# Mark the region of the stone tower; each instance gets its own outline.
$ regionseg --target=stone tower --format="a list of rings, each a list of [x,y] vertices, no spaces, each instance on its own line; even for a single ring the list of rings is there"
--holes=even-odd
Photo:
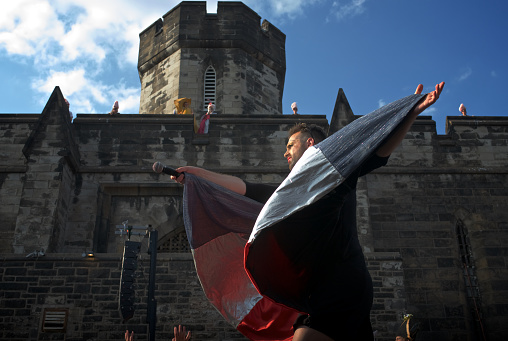
[[[285,34],[265,20],[260,26],[260,16],[241,2],[218,2],[217,14],[207,14],[205,1],[196,2],[184,1],[171,10],[141,33],[138,66],[141,85],[140,114],[169,114],[173,113],[175,99],[185,97],[192,98],[192,111],[197,112],[205,109],[208,102],[215,102],[218,114],[261,114],[278,115],[282,114],[282,98],[286,68],[285,45]]]

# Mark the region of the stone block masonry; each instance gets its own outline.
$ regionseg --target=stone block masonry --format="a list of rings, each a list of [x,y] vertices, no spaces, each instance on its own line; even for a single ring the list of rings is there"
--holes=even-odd
[[[37,258],[1,256],[0,295],[0,339],[13,341],[38,340],[92,340],[97,341],[122,340],[126,329],[135,330],[136,340],[148,340],[148,327],[146,323],[147,292],[149,271],[149,256],[144,252],[138,261],[138,268],[135,275],[135,316],[123,324],[119,309],[119,285],[121,270],[121,254],[96,254],[94,258],[84,258],[75,254],[50,254]],[[156,279],[157,321],[156,340],[171,340],[174,325],[183,324],[192,331],[194,340],[246,340],[234,328],[225,322],[215,309],[207,302],[196,276],[191,254],[169,254],[159,253]],[[42,332],[44,311],[48,309],[68,311],[66,332]]]
[[[22,256],[0,255],[0,335],[1,340],[19,341],[34,340],[82,340],[99,341],[122,340],[126,329],[135,331],[136,340],[148,340],[148,326],[146,322],[149,267],[149,254],[142,252],[138,260],[138,266],[135,276],[135,312],[133,318],[123,324],[119,309],[119,295],[122,255],[118,253],[97,254],[91,259],[74,254],[47,254],[41,257],[29,258]],[[169,253],[159,252],[157,256],[156,292],[157,308],[157,319],[156,340],[171,340],[174,325],[182,324],[192,331],[194,340],[247,340],[234,327],[226,323],[204,295],[196,275],[191,253]],[[380,332],[391,332],[395,320],[404,310],[404,294],[402,280],[385,282],[382,277],[402,278],[401,262],[397,254],[366,255],[375,286],[375,299],[372,315],[372,322]],[[66,332],[43,332],[44,312],[49,309],[68,312]]]
[[[203,137],[192,133],[192,118],[169,115],[79,115],[68,127],[60,110],[48,110],[38,117],[54,124],[37,125],[32,116],[2,115],[0,125],[3,136],[25,136],[25,142],[10,150],[13,160],[19,159],[18,154],[28,155],[30,162],[9,164],[7,156],[1,161],[1,185],[0,189],[3,247],[1,315],[5,339],[17,332],[16,321],[37,327],[20,339],[34,340],[46,337],[39,329],[42,309],[63,305],[77,317],[78,333],[85,318],[88,329],[98,325],[99,331],[86,339],[118,336],[105,331],[122,331],[109,326],[113,317],[99,321],[98,311],[109,304],[95,305],[94,300],[82,292],[100,291],[112,306],[116,291],[103,285],[117,286],[118,280],[110,276],[97,287],[91,277],[77,279],[77,273],[89,273],[88,265],[94,264],[94,276],[100,278],[98,271],[118,275],[120,265],[106,257],[119,257],[123,245],[114,232],[117,225],[128,219],[130,224],[151,225],[159,230],[161,245],[183,232],[181,213],[181,187],[149,169],[154,161],[160,161],[172,166],[194,165],[237,176],[253,182],[278,183],[287,175],[287,165],[282,156],[287,136],[285,131],[297,121],[305,121],[327,127],[325,116],[219,115],[212,117],[209,134]],[[359,235],[374,282],[375,292],[372,321],[379,340],[390,340],[404,313],[412,313],[423,322],[422,338],[450,340],[454,337],[473,341],[478,329],[468,295],[471,290],[465,281],[456,230],[458,223],[463,224],[467,232],[468,245],[475,267],[474,279],[484,329],[494,338],[506,332],[505,296],[507,292],[506,241],[508,186],[504,156],[506,137],[505,118],[486,118],[472,126],[466,118],[451,119],[450,130],[446,136],[436,136],[434,123],[422,116],[390,159],[388,165],[362,178],[357,189]],[[161,323],[177,323],[171,314],[188,317],[203,339],[232,339],[239,336],[217,316],[204,298],[195,277],[194,282],[177,292],[161,295]],[[56,261],[25,259],[25,255],[41,248],[52,257],[71,254],[76,257],[89,248],[103,255],[91,264],[79,258],[80,265],[70,265],[65,258]],[[43,141],[45,136],[61,136],[59,153],[65,156],[56,159],[32,155],[53,147]],[[27,221],[33,222],[34,232],[40,226],[51,227],[50,238],[19,238]],[[173,268],[171,274],[178,276],[180,270],[193,265],[189,261]],[[70,133],[70,139],[64,134],[42,134],[40,129]],[[162,282],[169,287],[174,287],[169,273]],[[24,253],[15,248],[15,240],[23,241]],[[481,157],[488,145],[492,157]],[[147,326],[134,326],[143,334]],[[40,133],[34,135],[25,127],[30,127]]]

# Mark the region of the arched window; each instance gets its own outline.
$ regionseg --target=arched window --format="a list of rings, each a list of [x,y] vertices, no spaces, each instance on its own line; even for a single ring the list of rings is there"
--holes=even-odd
[[[216,104],[216,74],[215,69],[211,66],[210,66],[206,69],[204,77],[204,110],[207,110],[208,105],[211,101],[215,106]]]

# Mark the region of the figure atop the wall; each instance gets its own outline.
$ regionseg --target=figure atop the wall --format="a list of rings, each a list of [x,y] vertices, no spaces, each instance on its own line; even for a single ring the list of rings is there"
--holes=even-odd
[[[459,107],[459,111],[461,112],[463,116],[467,116],[467,113],[466,108],[462,102]]]
[[[174,100],[174,104],[176,108],[176,113],[179,114],[186,114],[193,115],[193,111],[191,107],[191,99],[189,98],[180,98],[176,100]],[[197,123],[196,117],[194,114],[193,128],[196,134],[199,128],[199,127]]]
[[[291,104],[291,108],[293,112],[293,115],[298,115],[298,109],[297,104],[298,103],[294,102]]]
[[[192,114],[193,112],[190,106],[191,102],[191,99],[189,98],[180,98],[174,101],[174,102],[177,112],[177,114]]]
[[[70,104],[66,98],[64,98],[65,104],[66,102],[67,107],[69,110],[70,118],[72,122],[73,116],[73,115],[71,111],[70,110]]]
[[[208,106],[208,110],[206,114],[202,116],[200,123],[200,126],[198,130],[198,134],[208,134],[209,124],[210,115],[213,114],[214,114],[215,106],[211,101]]]
[[[110,112],[109,111],[109,115],[114,115],[119,114],[119,102],[117,101],[115,101]]]

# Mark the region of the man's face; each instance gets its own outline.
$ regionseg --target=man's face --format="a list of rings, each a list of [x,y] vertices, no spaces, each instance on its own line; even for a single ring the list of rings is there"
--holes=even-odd
[[[288,161],[289,169],[292,170],[294,166],[311,144],[312,139],[306,139],[304,135],[300,132],[299,132],[292,135],[289,139],[287,145],[287,149],[284,156]]]

